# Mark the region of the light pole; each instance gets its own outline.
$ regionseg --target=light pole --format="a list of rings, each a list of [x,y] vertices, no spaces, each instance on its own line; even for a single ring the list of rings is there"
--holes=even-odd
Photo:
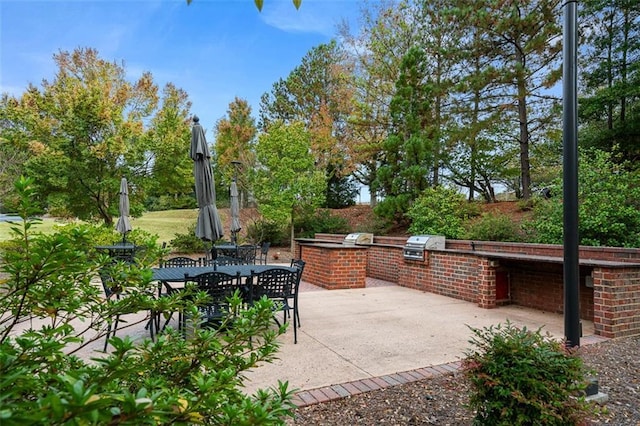
[[[566,343],[568,347],[580,346],[579,278],[579,246],[578,223],[578,152],[577,121],[577,1],[567,1],[564,5],[563,50],[563,191],[564,202],[563,206],[564,230],[564,323]]]

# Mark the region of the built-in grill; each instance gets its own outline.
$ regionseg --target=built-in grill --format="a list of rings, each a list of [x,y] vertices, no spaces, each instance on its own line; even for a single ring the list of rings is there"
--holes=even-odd
[[[416,235],[410,237],[406,242],[403,251],[403,255],[405,259],[414,260],[424,260],[424,254],[425,250],[443,250],[445,247],[445,236],[421,235]]]
[[[352,245],[369,244],[373,244],[373,233],[351,233],[346,236],[343,241],[343,245]]]

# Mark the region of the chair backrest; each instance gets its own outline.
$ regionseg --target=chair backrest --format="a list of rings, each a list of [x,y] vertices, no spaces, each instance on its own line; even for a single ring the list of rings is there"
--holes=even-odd
[[[99,271],[99,274],[105,295],[108,299],[115,294],[118,298],[122,289],[119,286],[111,273],[108,268],[104,268]]]
[[[211,303],[216,304],[225,303],[227,298],[233,295],[234,291],[241,289],[241,280],[240,273],[232,274],[216,271],[211,272],[206,272],[189,278],[188,280],[195,283],[198,289],[198,290],[206,292],[212,299]]]
[[[268,253],[270,246],[270,242],[264,242],[260,245],[260,249],[257,257],[257,261],[261,264],[266,264],[268,260]]]
[[[118,261],[128,263],[134,263],[136,254],[139,249],[133,246],[130,248],[116,248],[109,250],[109,254],[113,262]]]
[[[212,255],[214,250],[217,252],[217,256],[237,257],[237,248],[219,248],[213,247],[212,250]]]
[[[298,276],[298,271],[287,268],[273,268],[258,272],[252,272],[251,281],[254,294],[256,298],[264,296],[274,299],[283,299],[289,297],[294,294],[295,289]]]
[[[300,273],[301,276],[306,264],[306,262],[301,259],[292,259],[291,262],[291,267],[298,269]]]
[[[201,259],[194,259],[184,256],[177,256],[168,259],[161,263],[160,267],[194,267],[201,266]]]
[[[270,247],[270,242],[263,242],[260,248],[260,253],[265,256],[268,254],[268,251]]]
[[[237,265],[248,264],[246,263],[248,262],[243,259],[229,256],[218,256],[213,262],[217,265]]]
[[[257,247],[254,245],[242,245],[237,247],[237,253],[236,257],[244,260],[246,264],[255,264]]]

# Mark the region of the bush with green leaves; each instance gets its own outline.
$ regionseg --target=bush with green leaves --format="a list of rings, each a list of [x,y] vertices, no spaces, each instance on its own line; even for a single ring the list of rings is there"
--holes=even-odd
[[[483,214],[479,219],[468,222],[464,235],[465,239],[473,240],[488,241],[518,242],[522,240],[521,231],[519,224],[515,223],[509,215],[498,213],[490,213]]]
[[[246,395],[242,389],[246,371],[274,359],[278,346],[276,339],[285,329],[273,327],[272,314],[273,303],[264,298],[237,316],[228,318],[220,329],[198,328],[185,339],[179,331],[169,328],[155,340],[133,341],[120,329],[117,336],[110,339],[112,353],[93,352],[91,360],[78,356],[78,350],[105,336],[107,324],[116,314],[154,310],[166,314],[182,309],[195,314],[208,295],[201,292],[187,298],[178,293],[166,298],[155,299],[157,284],[151,281],[150,262],[158,262],[147,250],[134,266],[112,262],[104,256],[93,257],[84,249],[94,243],[89,232],[82,225],[46,235],[34,233],[32,227],[38,220],[30,201],[34,195],[29,178],[16,182],[16,191],[21,200],[19,213],[23,220],[22,224],[13,226],[15,250],[3,251],[0,280],[0,390],[0,425],[97,424],[195,424],[228,425],[283,424],[285,417],[291,414],[291,394],[286,384],[280,383],[273,388]],[[106,299],[95,276],[108,265],[117,277],[122,297]],[[237,295],[231,300],[231,312],[237,312],[242,302]],[[148,319],[139,314],[141,328]]]
[[[178,209],[193,209],[198,208],[195,197],[191,194],[182,194],[178,195],[171,195],[149,196],[145,201],[145,208],[149,211],[158,211]]]
[[[442,235],[448,238],[460,238],[464,232],[463,222],[468,216],[467,207],[467,203],[464,196],[460,193],[453,189],[442,187],[426,189],[422,194],[414,203],[406,214],[411,220],[411,224],[408,231],[413,234]]]
[[[266,242],[270,242],[272,246],[286,246],[290,244],[289,235],[286,230],[286,225],[280,224],[274,221],[268,220],[258,220],[247,225],[247,238],[255,243]]]
[[[203,252],[207,249],[205,243],[195,235],[196,224],[195,222],[188,226],[187,233],[178,233],[174,234],[174,237],[169,243],[173,251],[183,253],[192,253]]]
[[[332,215],[331,212],[325,209],[314,210],[311,214],[306,214],[301,216],[297,216],[294,224],[296,237],[309,238],[313,238],[316,233],[335,233],[333,234],[349,233],[349,227],[346,219],[336,215]]]
[[[469,407],[476,412],[473,424],[479,426],[492,425],[496,426],[539,425],[572,426],[580,423],[593,409],[584,399],[584,392],[587,386],[586,373],[581,359],[573,352],[547,334],[543,335],[540,328],[536,332],[523,328],[519,328],[508,322],[506,324],[480,329],[471,328],[473,336],[470,342],[475,348],[467,351],[463,366],[471,385]]]
[[[640,247],[640,170],[634,170],[633,165],[614,163],[611,153],[595,150],[580,152],[578,207],[579,244],[593,246]],[[563,244],[563,191],[562,182],[559,178],[551,188],[553,196],[549,199],[535,203],[533,219],[528,226],[533,240],[542,243]]]

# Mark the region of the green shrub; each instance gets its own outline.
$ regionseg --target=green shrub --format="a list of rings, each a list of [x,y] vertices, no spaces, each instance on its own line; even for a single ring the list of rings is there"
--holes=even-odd
[[[284,424],[284,417],[291,415],[291,394],[286,384],[245,396],[243,388],[246,372],[259,364],[273,360],[278,347],[276,339],[285,329],[272,327],[273,302],[263,299],[224,324],[224,331],[198,328],[187,339],[170,327],[153,342],[147,339],[136,344],[128,338],[111,337],[112,353],[92,353],[91,361],[73,355],[78,349],[105,336],[108,322],[118,314],[153,310],[165,315],[181,309],[197,313],[197,304],[207,297],[203,292],[187,299],[180,293],[157,300],[157,283],[151,281],[151,272],[147,267],[159,259],[143,256],[136,265],[108,264],[122,291],[119,298],[105,300],[102,288],[95,282],[98,271],[107,265],[105,256],[94,258],[84,249],[93,243],[91,230],[83,226],[72,227],[50,234],[33,234],[31,228],[39,219],[33,219],[31,180],[22,179],[16,183],[16,191],[21,198],[20,214],[24,223],[13,227],[15,250],[3,252],[0,285],[0,378],[0,423],[4,425],[99,424],[164,424],[261,425]],[[238,311],[243,301],[237,295],[231,301],[231,312]],[[142,328],[147,318],[138,321]]]
[[[203,241],[195,235],[196,223],[192,223],[188,228],[185,234],[178,233],[174,234],[174,237],[169,243],[173,251],[183,253],[192,253],[203,252],[207,249],[205,242]]]
[[[349,226],[346,219],[336,215],[332,215],[330,211],[324,209],[320,209],[310,214],[298,217],[295,223],[295,233],[296,237],[311,238],[317,233],[335,233],[337,234],[349,232]]]
[[[482,207],[483,202],[471,201],[466,201],[460,205],[460,212],[462,217],[466,219],[472,219],[481,216],[483,212]]]
[[[405,225],[407,221],[406,207],[410,205],[412,198],[410,194],[396,194],[396,195],[385,198],[378,202],[374,209],[375,214],[379,217],[398,224],[401,225]]]
[[[464,239],[487,241],[509,241],[514,242],[521,241],[520,230],[520,226],[512,221],[510,216],[500,213],[485,213],[479,219],[468,222],[467,228],[464,235]]]
[[[467,352],[464,362],[465,374],[471,383],[470,408],[476,411],[474,425],[482,426],[489,425],[501,426],[530,425],[549,425],[566,426],[579,424],[590,410],[582,395],[587,386],[582,361],[578,356],[566,349],[562,343],[554,340],[549,335],[543,336],[539,328],[535,333],[524,328],[517,328],[508,322],[504,326],[500,325],[482,329],[472,329],[474,336],[470,341],[475,348]]]
[[[248,225],[247,230],[247,238],[251,241],[257,243],[266,241],[271,243],[272,246],[287,246],[290,244],[289,235],[285,227],[280,224],[273,221],[265,220],[258,220]]]
[[[193,209],[197,208],[197,203],[195,198],[192,194],[187,195],[183,195],[167,196],[169,195],[155,196],[149,196],[145,202],[145,208],[149,211],[160,211],[178,209]]]
[[[610,153],[593,150],[594,151],[580,151],[578,220],[580,244],[592,246],[640,247],[640,173],[628,170],[634,165],[617,164]],[[559,178],[554,185],[550,185],[552,196],[549,200],[540,200],[534,203],[534,214],[528,230],[535,242],[557,244],[563,244],[563,191],[562,182]]]
[[[416,201],[406,214],[412,222],[409,228],[409,233],[417,234],[443,235],[448,238],[460,238],[464,231],[463,222],[467,217],[466,207],[467,203],[463,195],[455,190],[442,187],[430,188],[424,191],[422,196]]]

